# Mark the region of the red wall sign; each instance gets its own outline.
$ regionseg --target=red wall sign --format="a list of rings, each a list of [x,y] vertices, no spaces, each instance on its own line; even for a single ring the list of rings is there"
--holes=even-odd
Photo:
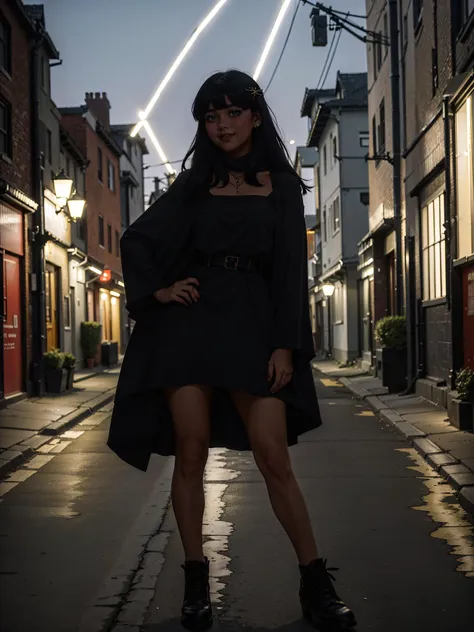
[[[0,202],[0,247],[6,250],[21,256],[24,254],[23,214]]]
[[[463,270],[463,316],[464,350],[464,364],[474,371],[474,265]]]

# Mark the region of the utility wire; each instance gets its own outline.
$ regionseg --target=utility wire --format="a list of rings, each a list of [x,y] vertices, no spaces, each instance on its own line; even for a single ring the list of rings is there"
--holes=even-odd
[[[308,0],[302,0],[304,4],[307,4],[315,8],[317,8],[324,11],[329,13],[330,12],[343,15],[346,15],[346,12],[336,10],[331,7],[328,8],[318,2],[316,3],[311,2]],[[357,19],[367,19],[366,15],[351,14],[351,16]]]
[[[302,0],[298,0],[288,32],[282,50],[275,67],[270,79],[266,87],[264,92],[266,93],[271,85],[274,78],[279,67],[281,61],[285,52],[286,47],[288,43],[299,8],[301,4]]]
[[[327,52],[325,61],[317,84],[316,89],[319,90],[321,86],[322,79],[326,70],[328,62],[332,52],[333,47],[335,43],[337,32],[338,31],[334,30],[332,40],[331,40],[329,48]]]
[[[338,33],[337,40],[333,49],[333,51],[329,62],[327,68],[326,73],[323,80],[322,79],[321,89],[323,89],[327,78],[333,63],[342,34],[342,28],[341,28]]]

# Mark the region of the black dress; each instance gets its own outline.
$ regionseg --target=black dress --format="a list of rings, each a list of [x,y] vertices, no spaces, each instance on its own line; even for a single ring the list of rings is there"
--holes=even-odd
[[[295,318],[291,314],[279,325],[275,293],[284,291],[287,284],[300,285],[299,275],[301,251],[286,257],[286,274],[276,290],[274,280],[279,262],[274,261],[278,242],[282,237],[291,243],[292,235],[287,226],[285,237],[279,231],[277,193],[275,189],[268,197],[256,195],[227,196],[207,194],[192,204],[187,202],[186,220],[168,225],[168,239],[178,238],[181,242],[173,248],[185,252],[175,278],[195,277],[199,279],[200,299],[191,305],[150,303],[150,296],[135,297],[129,285],[137,275],[147,276],[149,265],[156,266],[156,279],[153,291],[170,283],[162,278],[157,260],[144,257],[148,243],[129,229],[122,241],[122,258],[127,294],[131,304],[148,303],[148,309],[135,309],[137,319],[124,360],[116,396],[108,444],[119,456],[141,470],[145,470],[151,453],[166,455],[175,454],[173,427],[163,388],[191,384],[204,384],[213,386],[210,447],[224,447],[237,450],[250,450],[250,444],[244,425],[228,394],[230,390],[244,391],[261,397],[276,397],[286,402],[288,446],[297,443],[298,435],[320,425],[321,421],[308,353],[299,353],[286,331],[287,321]],[[207,254],[221,253],[251,257],[266,262],[266,273],[246,272],[192,263],[196,251]],[[293,348],[294,371],[292,381],[275,394],[270,393],[271,384],[268,380],[268,362],[274,348]],[[304,217],[299,216],[294,232],[300,234],[294,248],[305,247]],[[292,294],[288,293],[286,300],[301,321],[298,304],[291,305]],[[173,258],[170,250],[165,256]]]

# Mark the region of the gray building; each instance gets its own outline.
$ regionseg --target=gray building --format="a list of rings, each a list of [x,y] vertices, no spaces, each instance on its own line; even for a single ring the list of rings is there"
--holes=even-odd
[[[338,73],[334,90],[306,90],[301,113],[309,119],[308,147],[317,147],[319,152],[319,163],[316,168],[315,177],[320,223],[320,273],[315,282],[315,315],[324,353],[342,362],[349,362],[358,357],[360,344],[358,309],[358,243],[368,230],[368,170],[365,158],[368,152],[369,131],[367,108],[367,73],[347,74]]]
[[[123,153],[120,159],[120,180],[121,212],[122,232],[140,216],[145,211],[145,204],[143,158],[149,153],[144,139],[138,135],[132,138],[130,135],[133,125],[127,125],[111,125],[111,132],[116,142],[122,148]]]

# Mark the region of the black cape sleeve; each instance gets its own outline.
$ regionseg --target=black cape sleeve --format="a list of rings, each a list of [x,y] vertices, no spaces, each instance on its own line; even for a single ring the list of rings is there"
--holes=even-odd
[[[120,241],[122,266],[126,297],[126,306],[131,318],[138,321],[142,316],[158,309],[161,305],[153,296],[154,292],[170,285],[177,279],[184,262],[192,225],[190,207],[184,200],[184,187],[188,173],[182,172],[168,190],[145,211],[124,233]]]
[[[304,206],[299,180],[290,174],[279,174],[272,177],[272,181],[276,202],[277,215],[275,224],[272,281],[273,318],[271,339],[273,348],[283,348],[298,352],[309,361],[315,356],[309,309],[307,240]]]

